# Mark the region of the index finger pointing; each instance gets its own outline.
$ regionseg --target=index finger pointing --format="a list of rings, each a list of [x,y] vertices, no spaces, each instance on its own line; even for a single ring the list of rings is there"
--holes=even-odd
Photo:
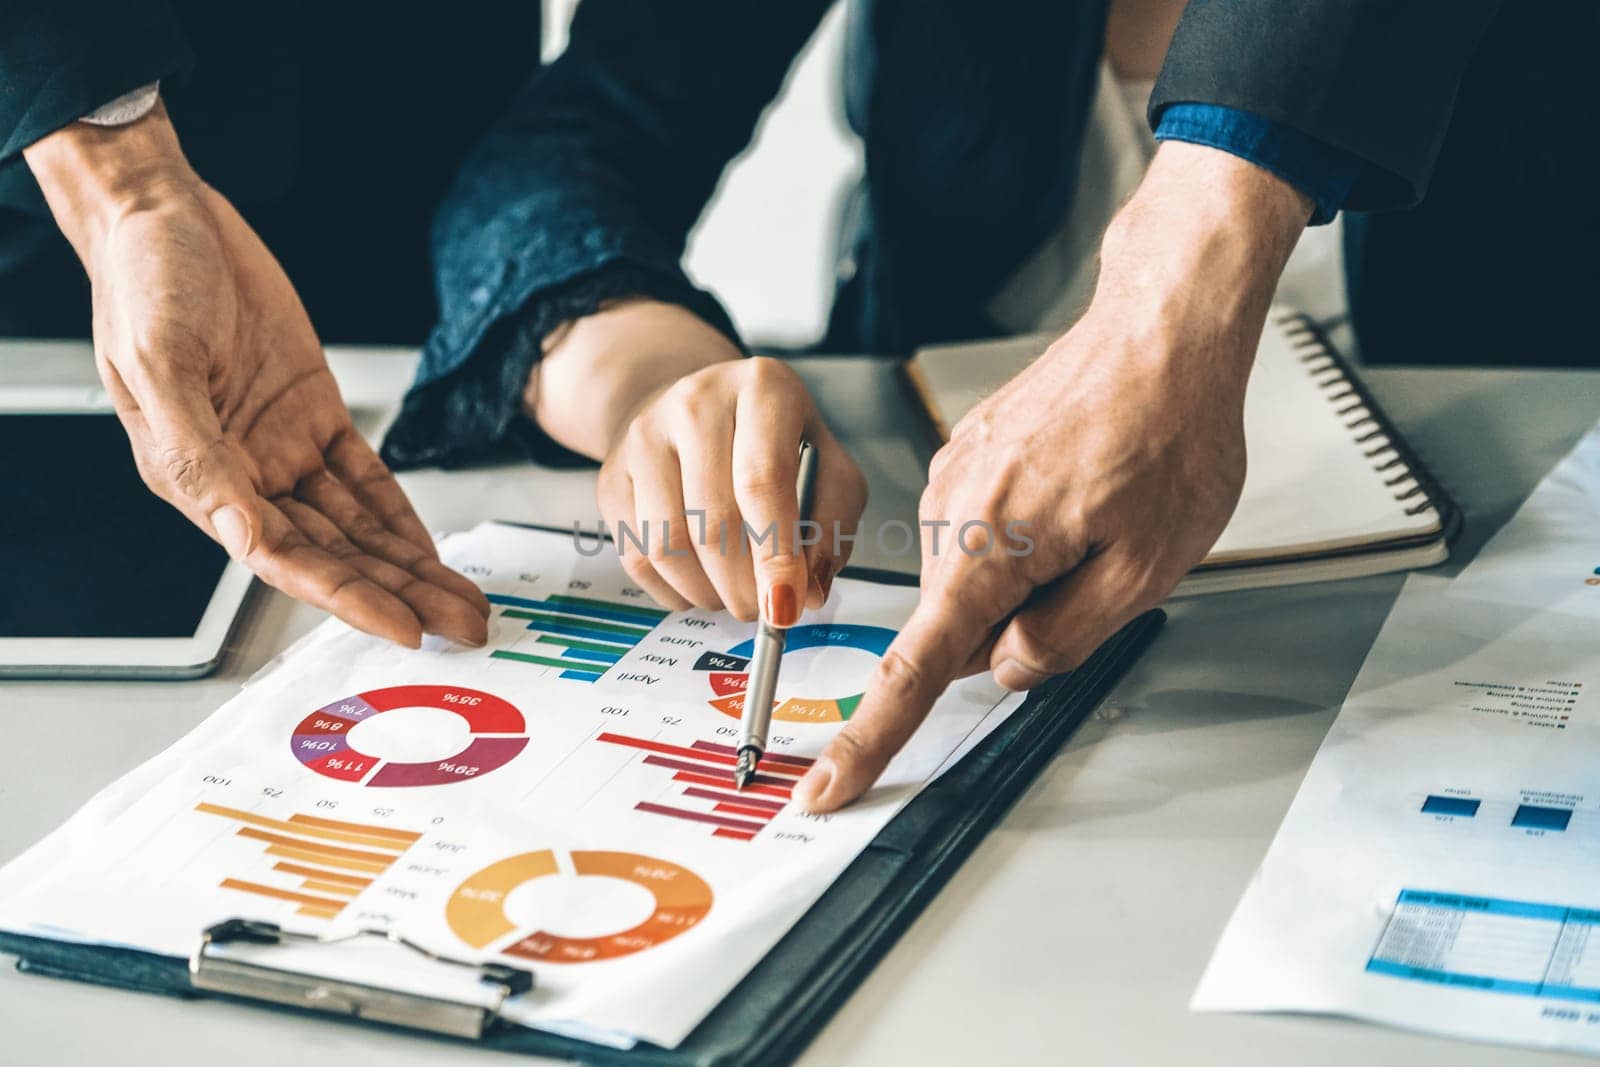
[[[792,794],[804,809],[815,812],[833,811],[864,793],[918,728],[944,690],[1022,598],[1011,599],[996,586],[989,591],[996,595],[980,598],[970,594],[983,584],[976,574],[968,574],[969,582],[951,582],[926,591],[913,615],[886,652],[857,710]],[[963,589],[970,595],[956,595],[955,589]]]

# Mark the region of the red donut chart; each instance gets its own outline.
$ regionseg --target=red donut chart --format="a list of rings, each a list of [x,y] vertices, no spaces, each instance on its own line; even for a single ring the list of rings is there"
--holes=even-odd
[[[310,713],[296,728],[290,742],[293,755],[311,770],[335,780],[364,783],[367,787],[405,787],[439,785],[478,777],[511,761],[527,745],[528,737],[518,735],[527,727],[523,715],[515,706],[492,694],[461,687],[429,685],[404,685],[371,690],[333,702]],[[368,718],[397,708],[434,708],[451,712],[465,719],[473,735],[478,735],[461,751],[446,759],[412,763],[382,760],[356,750],[347,740],[350,729]]]

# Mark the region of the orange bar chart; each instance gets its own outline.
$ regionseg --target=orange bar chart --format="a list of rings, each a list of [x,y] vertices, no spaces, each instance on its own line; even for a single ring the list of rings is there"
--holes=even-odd
[[[195,805],[195,812],[227,819],[237,825],[233,836],[266,844],[262,854],[274,861],[268,869],[251,877],[224,877],[219,887],[295,905],[296,914],[321,919],[332,919],[421,837],[418,832],[348,822],[301,814],[278,819],[235,808],[204,802]]]

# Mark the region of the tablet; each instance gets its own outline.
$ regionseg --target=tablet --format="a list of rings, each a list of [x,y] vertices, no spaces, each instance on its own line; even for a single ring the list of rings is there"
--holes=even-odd
[[[252,583],[252,574],[176,510],[149,491],[141,482],[121,423],[102,404],[26,403],[27,389],[0,394],[0,590],[0,677],[199,677],[215,667]]]

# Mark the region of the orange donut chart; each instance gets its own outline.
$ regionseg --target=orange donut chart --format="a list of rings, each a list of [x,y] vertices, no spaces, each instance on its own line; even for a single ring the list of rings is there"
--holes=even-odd
[[[630,929],[598,937],[571,938],[538,931],[527,934],[501,950],[502,954],[547,963],[582,963],[624,957],[668,941],[696,925],[711,910],[713,895],[709,885],[692,871],[672,862],[633,853],[608,851],[572,851],[570,857],[574,874],[617,878],[637,884],[653,894],[656,908],[648,918]],[[446,920],[455,934],[472,947],[481,949],[517,931],[503,909],[506,896],[517,887],[536,878],[562,875],[555,852],[547,849],[510,856],[476,872],[459,885],[446,904]]]

